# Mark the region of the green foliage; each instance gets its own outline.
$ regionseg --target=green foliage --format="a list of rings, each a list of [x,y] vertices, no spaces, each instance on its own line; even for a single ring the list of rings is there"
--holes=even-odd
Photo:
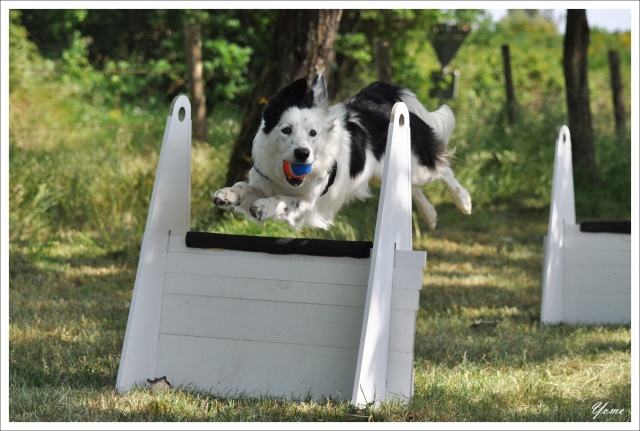
[[[174,96],[188,91],[184,34],[184,24],[189,23],[201,24],[205,93],[210,107],[230,101],[244,102],[258,73],[265,62],[271,34],[270,24],[275,12],[269,10],[129,10],[102,9],[57,11],[45,10],[24,10],[22,20],[44,57],[53,59],[66,56],[70,62],[79,65],[79,54],[98,71],[104,71],[112,84],[106,86],[108,92],[115,94],[118,102],[135,103],[136,99],[149,97],[158,100],[171,101]]]
[[[38,49],[34,43],[28,39],[28,34],[25,28],[19,24],[21,15],[21,12],[17,10],[10,10],[9,27],[9,88],[11,92],[16,91],[18,86],[23,85],[25,82],[32,83],[37,76],[41,75],[38,69],[51,69],[53,65],[52,62],[48,62],[39,56]]]
[[[250,84],[246,79],[248,71],[248,67],[253,51],[251,47],[243,47],[239,45],[231,43],[222,38],[218,38],[203,42],[203,47],[208,54],[207,56],[208,60],[203,61],[206,81],[212,83],[214,87],[212,91],[210,89],[209,94],[213,94],[214,100],[221,100],[226,101],[235,99],[238,94],[245,94],[251,89]]]

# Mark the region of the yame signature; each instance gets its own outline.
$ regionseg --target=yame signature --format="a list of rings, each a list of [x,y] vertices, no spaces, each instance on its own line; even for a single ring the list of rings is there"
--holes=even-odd
[[[601,414],[606,415],[610,415],[614,414],[617,415],[621,415],[624,413],[624,409],[608,408],[607,407],[609,403],[596,402],[592,407],[592,413],[594,414],[593,419],[595,419]]]

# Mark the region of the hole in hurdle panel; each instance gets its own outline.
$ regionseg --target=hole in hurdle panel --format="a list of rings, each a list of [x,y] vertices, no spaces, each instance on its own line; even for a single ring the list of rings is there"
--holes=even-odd
[[[402,113],[399,118],[399,125],[400,127],[404,127],[405,119],[404,121],[404,116]]]
[[[178,118],[181,123],[185,118],[186,114],[186,112],[183,106],[179,110],[178,114]]]

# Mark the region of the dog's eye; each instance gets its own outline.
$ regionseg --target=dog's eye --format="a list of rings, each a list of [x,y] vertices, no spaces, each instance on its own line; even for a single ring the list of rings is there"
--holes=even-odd
[[[311,130],[309,133],[309,134],[311,137],[315,137],[317,134],[318,133],[314,130]]]
[[[290,135],[292,132],[291,128],[290,127],[286,127],[282,129],[281,132],[286,135]]]

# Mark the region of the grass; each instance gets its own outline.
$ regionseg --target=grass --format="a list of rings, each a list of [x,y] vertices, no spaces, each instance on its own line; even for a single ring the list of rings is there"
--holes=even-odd
[[[357,408],[342,402],[218,396],[179,388],[161,392],[139,389],[121,394],[114,389],[137,264],[140,241],[162,131],[152,127],[137,136],[124,130],[127,139],[90,152],[76,152],[85,137],[66,133],[56,151],[11,142],[11,188],[17,191],[11,201],[10,288],[9,412],[11,421],[86,422],[138,421],[269,421],[504,422],[556,421],[560,422],[631,421],[630,327],[544,327],[539,324],[542,262],[542,238],[546,231],[548,207],[533,199],[480,201],[469,218],[458,213],[439,184],[426,189],[439,211],[439,228],[429,233],[421,220],[414,224],[414,248],[428,250],[415,343],[415,397],[409,407],[387,402],[379,409]],[[331,232],[297,231],[270,221],[264,231],[238,216],[212,211],[208,196],[222,181],[230,136],[219,135],[220,146],[195,143],[193,154],[192,201],[194,227],[213,231],[286,236],[310,236],[340,239],[372,239],[378,197],[346,207]],[[625,409],[621,415],[600,415],[593,420],[592,405],[607,401],[611,407]],[[238,123],[226,117],[211,133],[235,133]],[[51,180],[62,175],[68,182]]]
[[[631,335],[628,327],[543,327],[539,325],[542,217],[545,211],[532,209],[517,226],[504,228],[503,219],[510,211],[503,211],[490,228],[502,235],[490,240],[485,233],[472,234],[475,222],[465,220],[449,206],[443,206],[443,225],[437,232],[417,238],[415,246],[429,251],[416,333],[415,376],[415,398],[408,408],[391,403],[375,411],[356,409],[344,403],[220,397],[179,388],[160,393],[141,389],[119,395],[114,389],[136,266],[136,260],[94,248],[81,243],[54,246],[34,263],[26,249],[14,247],[11,254],[10,329],[10,417],[12,421],[419,421],[429,422],[564,421],[592,422],[591,406],[600,400],[625,411],[621,416],[598,416],[597,421],[630,421],[630,357]]]

